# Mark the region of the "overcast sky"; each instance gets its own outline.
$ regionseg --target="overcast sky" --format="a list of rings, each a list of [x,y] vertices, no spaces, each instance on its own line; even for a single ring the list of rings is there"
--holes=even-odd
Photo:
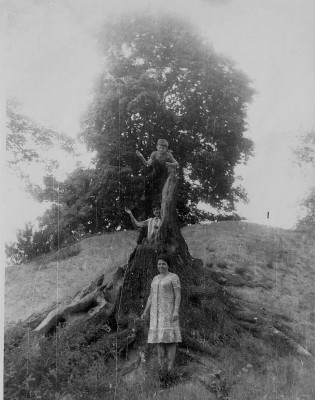
[[[188,0],[174,1],[122,0],[109,1],[103,0],[11,0],[0,4],[6,10],[7,35],[6,78],[8,95],[14,95],[22,102],[25,112],[37,121],[75,136],[79,130],[80,115],[89,102],[92,85],[101,67],[101,58],[98,52],[95,34],[106,17],[113,13],[125,12],[132,8],[159,8],[189,18],[199,31],[207,37],[217,51],[231,57],[252,80],[257,93],[248,111],[249,128],[246,135],[255,142],[255,157],[251,159],[246,167],[240,167],[237,171],[242,177],[250,202],[239,207],[239,212],[253,222],[291,228],[296,221],[299,209],[298,204],[314,179],[311,170],[303,174],[293,162],[292,150],[296,145],[298,135],[315,127],[315,27],[315,4],[313,0],[218,0],[214,1]],[[10,180],[6,185],[5,224],[8,234],[38,213],[39,209],[21,193],[17,182]],[[74,167],[71,162],[64,167],[70,169]],[[267,221],[267,211],[271,217]]]

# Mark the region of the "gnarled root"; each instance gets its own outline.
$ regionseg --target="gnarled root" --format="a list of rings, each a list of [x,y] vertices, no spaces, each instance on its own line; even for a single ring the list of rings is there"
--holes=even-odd
[[[88,312],[89,316],[93,316],[103,308],[107,303],[104,297],[104,293],[98,289],[96,289],[82,298],[81,299],[81,295],[77,296],[69,305],[63,306],[58,306],[48,314],[44,320],[35,329],[35,331],[46,334],[52,327],[57,325],[59,321],[66,321],[67,317],[72,314],[82,312]]]

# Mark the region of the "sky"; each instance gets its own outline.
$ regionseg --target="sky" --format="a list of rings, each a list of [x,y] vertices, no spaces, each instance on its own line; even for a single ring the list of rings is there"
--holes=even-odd
[[[0,2],[5,12],[6,38],[5,51],[6,94],[17,97],[21,102],[25,113],[39,122],[75,137],[80,130],[80,117],[90,101],[94,81],[101,69],[103,61],[98,51],[95,35],[106,18],[135,8],[144,9],[160,9],[189,19],[206,39],[210,41],[217,52],[229,56],[251,78],[253,87],[257,92],[248,110],[248,130],[245,135],[255,142],[255,155],[246,166],[238,167],[236,173],[242,176],[242,183],[248,193],[249,203],[238,207],[238,212],[252,222],[287,228],[293,227],[300,212],[299,203],[315,179],[313,170],[303,171],[294,163],[293,149],[297,146],[297,136],[315,127],[315,30],[314,26],[315,5],[313,0],[180,0],[162,0],[158,1],[142,0],[117,0],[115,2],[104,0],[11,0]],[[11,176],[5,180],[4,217],[2,223],[8,240],[12,239],[18,227],[22,228],[25,222],[33,220],[43,210],[43,206],[34,203],[30,196],[22,192],[20,183]],[[71,171],[76,164],[69,159],[61,161],[64,171]]]

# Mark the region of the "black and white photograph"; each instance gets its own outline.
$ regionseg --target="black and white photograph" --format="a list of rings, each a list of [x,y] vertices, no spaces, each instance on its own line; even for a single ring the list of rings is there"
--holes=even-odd
[[[2,302],[2,383],[0,390],[3,400],[315,400],[315,2],[306,0],[0,0],[3,71],[1,79],[3,111],[1,180]]]

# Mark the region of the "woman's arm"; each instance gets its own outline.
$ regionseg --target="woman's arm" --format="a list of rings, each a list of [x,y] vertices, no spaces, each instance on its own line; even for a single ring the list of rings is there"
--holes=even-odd
[[[144,221],[138,222],[135,218],[132,213],[129,209],[125,208],[125,210],[130,216],[132,222],[136,227],[140,228],[148,225],[147,219],[146,221]]]
[[[175,300],[174,303],[173,320],[177,320],[179,317],[179,310],[181,299],[181,288],[179,287],[174,287]]]
[[[146,315],[150,309],[152,300],[151,293],[150,294],[147,301],[145,309],[142,315],[141,314],[141,319],[143,319],[147,316]]]

